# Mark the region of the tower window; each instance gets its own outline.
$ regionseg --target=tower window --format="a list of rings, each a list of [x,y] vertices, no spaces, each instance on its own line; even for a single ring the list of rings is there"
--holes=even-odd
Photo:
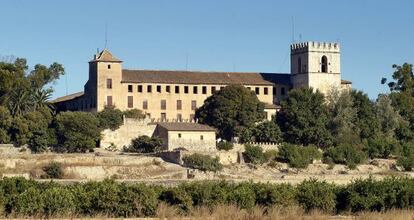
[[[111,65],[109,65],[111,64],[107,65],[108,69],[111,69]]]
[[[326,56],[322,56],[321,61],[321,72],[323,73],[327,73],[328,71],[328,60]]]
[[[298,73],[302,73],[302,64],[300,56],[298,59]]]
[[[112,79],[107,79],[107,89],[112,89]]]

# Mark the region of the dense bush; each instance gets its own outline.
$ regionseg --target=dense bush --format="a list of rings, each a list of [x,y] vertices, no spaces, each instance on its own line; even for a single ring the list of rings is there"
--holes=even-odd
[[[187,155],[183,157],[183,161],[185,166],[195,169],[198,169],[204,171],[214,171],[214,172],[218,171],[222,169],[222,166],[219,161],[219,158],[214,158],[210,157],[212,156],[195,153],[191,155]]]
[[[255,141],[258,142],[273,142],[278,143],[282,141],[282,133],[278,125],[273,121],[267,121],[257,125],[253,131],[253,136],[255,137]]]
[[[348,145],[340,145],[336,147],[332,147],[328,148],[324,154],[324,161],[327,162],[332,162],[341,164],[345,164],[351,169],[355,169],[358,164],[360,164],[366,160],[366,156],[364,152],[358,148],[354,146]]]
[[[151,153],[156,152],[161,150],[162,142],[161,138],[155,137],[149,137],[145,135],[139,137],[132,140],[130,146],[126,148],[124,148],[124,151],[129,152],[147,153]]]
[[[402,144],[401,150],[401,154],[398,159],[397,161],[397,165],[402,167],[407,171],[412,171],[412,170],[414,167],[414,143],[410,142]]]
[[[99,121],[99,127],[102,129],[108,129],[115,130],[119,128],[123,123],[123,112],[118,109],[114,109],[106,108],[102,111],[97,113],[97,117]]]
[[[205,207],[210,208],[216,205],[225,204],[233,204],[241,208],[250,209],[256,204],[266,209],[276,206],[286,207],[300,205],[305,211],[320,210],[330,213],[350,213],[370,211],[385,211],[395,209],[412,209],[414,205],[414,179],[408,178],[394,178],[380,180],[368,179],[355,181],[347,185],[341,186],[313,180],[307,180],[295,186],[284,184],[254,183],[250,182],[237,183],[209,181],[186,183],[173,187],[137,184],[118,183],[112,180],[105,180],[101,182],[95,182],[79,183],[71,185],[61,185],[54,183],[41,183],[20,178],[7,178],[0,181],[0,210],[4,210],[4,217],[35,217],[39,218],[70,217],[74,215],[81,217],[94,216],[117,217],[150,217],[156,214],[157,205],[161,202],[174,206],[184,213],[190,213],[193,208]]]
[[[395,155],[398,153],[399,147],[399,143],[395,140],[391,138],[380,137],[377,137],[369,139],[365,147],[364,146],[364,151],[367,153],[370,158],[389,158],[389,156],[393,154]]]
[[[331,212],[335,210],[336,204],[336,194],[334,185],[324,182],[320,182],[316,180],[306,180],[297,186],[297,200],[300,205],[307,211],[315,210],[321,210],[327,212]]]
[[[288,144],[283,144],[279,149],[278,158],[283,161],[288,163],[291,167],[298,168],[305,168],[316,159],[320,159],[321,158],[321,154],[317,148],[313,146],[310,146],[304,147],[296,145]]]
[[[254,146],[249,144],[245,144],[245,150],[243,154],[243,156],[246,162],[256,164],[262,164],[267,161],[266,160],[263,150],[260,146]]]
[[[223,150],[228,151],[232,149],[233,149],[234,146],[233,143],[226,141],[220,141],[217,145],[217,149],[219,150]]]
[[[125,110],[123,113],[123,114],[126,118],[143,119],[145,118],[145,114],[143,114],[141,110],[137,109],[132,109],[130,110]]]
[[[45,176],[43,177],[48,178],[55,179],[59,179],[63,178],[64,174],[62,166],[62,164],[57,162],[52,162],[47,165],[48,166],[43,167],[43,171],[45,172]]]
[[[72,153],[77,152],[84,152],[91,151],[95,148],[100,137],[99,120],[92,113],[82,112],[63,112],[58,114],[56,118],[56,133],[58,142],[56,150],[63,152],[68,152]]]

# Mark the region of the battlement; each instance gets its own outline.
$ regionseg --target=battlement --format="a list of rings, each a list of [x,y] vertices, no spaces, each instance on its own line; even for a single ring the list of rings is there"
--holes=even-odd
[[[300,43],[295,43],[291,45],[291,52],[294,53],[302,52],[315,51],[335,52],[340,52],[340,47],[339,43],[323,42],[304,42]]]

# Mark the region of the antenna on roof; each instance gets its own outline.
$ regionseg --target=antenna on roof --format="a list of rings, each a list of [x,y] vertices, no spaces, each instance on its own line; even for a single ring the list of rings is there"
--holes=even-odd
[[[105,23],[105,44],[104,49],[108,48],[107,47],[107,32],[108,26],[107,28],[108,25],[106,21]]]
[[[295,30],[294,21],[294,16],[291,17],[292,25],[292,43],[295,43],[295,36],[294,38],[295,34]]]
[[[189,56],[187,51],[186,56],[186,68],[185,66],[186,70],[187,72],[188,70],[188,60]]]

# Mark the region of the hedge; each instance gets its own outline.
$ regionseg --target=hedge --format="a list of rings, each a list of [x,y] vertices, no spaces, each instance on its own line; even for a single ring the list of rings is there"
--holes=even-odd
[[[63,217],[91,217],[96,216],[119,217],[154,217],[159,203],[166,203],[175,207],[184,214],[188,214],[194,208],[233,204],[243,209],[250,209],[257,205],[266,209],[275,206],[289,207],[298,205],[308,212],[317,209],[329,214],[364,212],[369,211],[385,211],[393,209],[414,209],[414,179],[399,177],[391,177],[383,180],[368,179],[355,181],[345,186],[340,186],[317,180],[307,180],[295,186],[287,184],[276,184],[247,182],[237,183],[222,181],[209,181],[185,183],[174,187],[169,187],[153,185],[118,183],[112,180],[105,180],[101,182],[91,182],[60,185],[53,182],[39,182],[17,178],[6,178],[0,181],[0,210],[3,216],[8,218],[17,217],[35,217],[40,218]]]

